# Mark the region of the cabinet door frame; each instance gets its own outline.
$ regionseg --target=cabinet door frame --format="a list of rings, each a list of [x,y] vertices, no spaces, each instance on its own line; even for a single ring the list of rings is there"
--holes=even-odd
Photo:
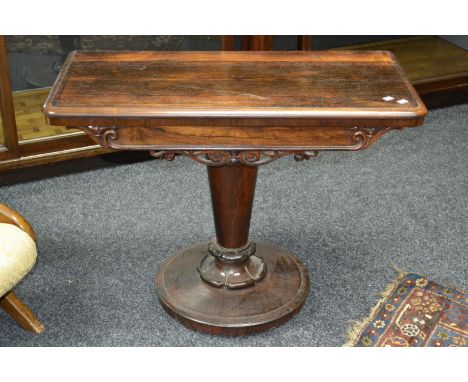
[[[0,36],[0,110],[2,122],[4,141],[0,147],[0,160],[16,158],[20,156],[15,114],[13,100],[10,77],[9,72],[7,50],[4,36]]]

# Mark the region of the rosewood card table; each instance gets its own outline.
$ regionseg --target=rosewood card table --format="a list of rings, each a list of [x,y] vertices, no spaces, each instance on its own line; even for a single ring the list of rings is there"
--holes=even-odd
[[[146,150],[155,158],[172,160],[181,154],[207,166],[212,202],[216,240],[193,245],[168,258],[161,266],[155,280],[157,296],[167,312],[190,328],[215,334],[236,335],[262,331],[284,323],[300,310],[309,292],[308,271],[298,258],[279,247],[249,240],[248,236],[258,167],[285,156],[292,156],[297,162],[311,158],[326,150],[360,150],[370,146],[389,130],[422,125],[427,110],[392,54],[384,51],[360,52],[100,52],[76,51],[69,56],[43,108],[49,124],[81,129],[100,145],[117,150]]]

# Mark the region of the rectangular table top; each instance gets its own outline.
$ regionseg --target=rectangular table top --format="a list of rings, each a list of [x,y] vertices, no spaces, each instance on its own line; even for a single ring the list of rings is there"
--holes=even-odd
[[[257,119],[266,120],[280,119],[285,122],[289,119],[314,120],[324,124],[331,120],[350,120],[352,124],[365,124],[366,120],[385,120],[385,125],[410,126],[421,124],[427,110],[392,54],[384,51],[254,52],[106,52],[77,51],[70,54],[43,108],[44,112],[50,124],[77,126],[96,123],[102,124],[119,122],[128,125],[157,120],[173,120],[183,125],[194,119],[209,118],[237,120]]]

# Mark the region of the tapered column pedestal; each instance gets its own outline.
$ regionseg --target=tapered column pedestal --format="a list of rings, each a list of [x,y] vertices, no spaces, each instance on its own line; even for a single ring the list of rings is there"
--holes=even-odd
[[[300,310],[309,292],[309,282],[307,269],[297,258],[281,248],[261,243],[250,242],[248,238],[257,172],[257,167],[225,165],[220,167],[208,166],[208,172],[217,240],[212,242],[205,242],[189,247],[170,257],[162,264],[155,281],[158,297],[165,310],[189,328],[214,334],[239,335],[262,331],[280,325],[288,320]]]

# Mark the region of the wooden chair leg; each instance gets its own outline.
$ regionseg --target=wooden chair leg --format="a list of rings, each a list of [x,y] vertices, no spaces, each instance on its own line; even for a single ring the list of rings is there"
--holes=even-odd
[[[36,333],[42,333],[45,329],[43,325],[31,311],[22,301],[22,300],[15,295],[13,291],[8,291],[4,296],[0,298],[0,307],[16,321],[23,329]]]

